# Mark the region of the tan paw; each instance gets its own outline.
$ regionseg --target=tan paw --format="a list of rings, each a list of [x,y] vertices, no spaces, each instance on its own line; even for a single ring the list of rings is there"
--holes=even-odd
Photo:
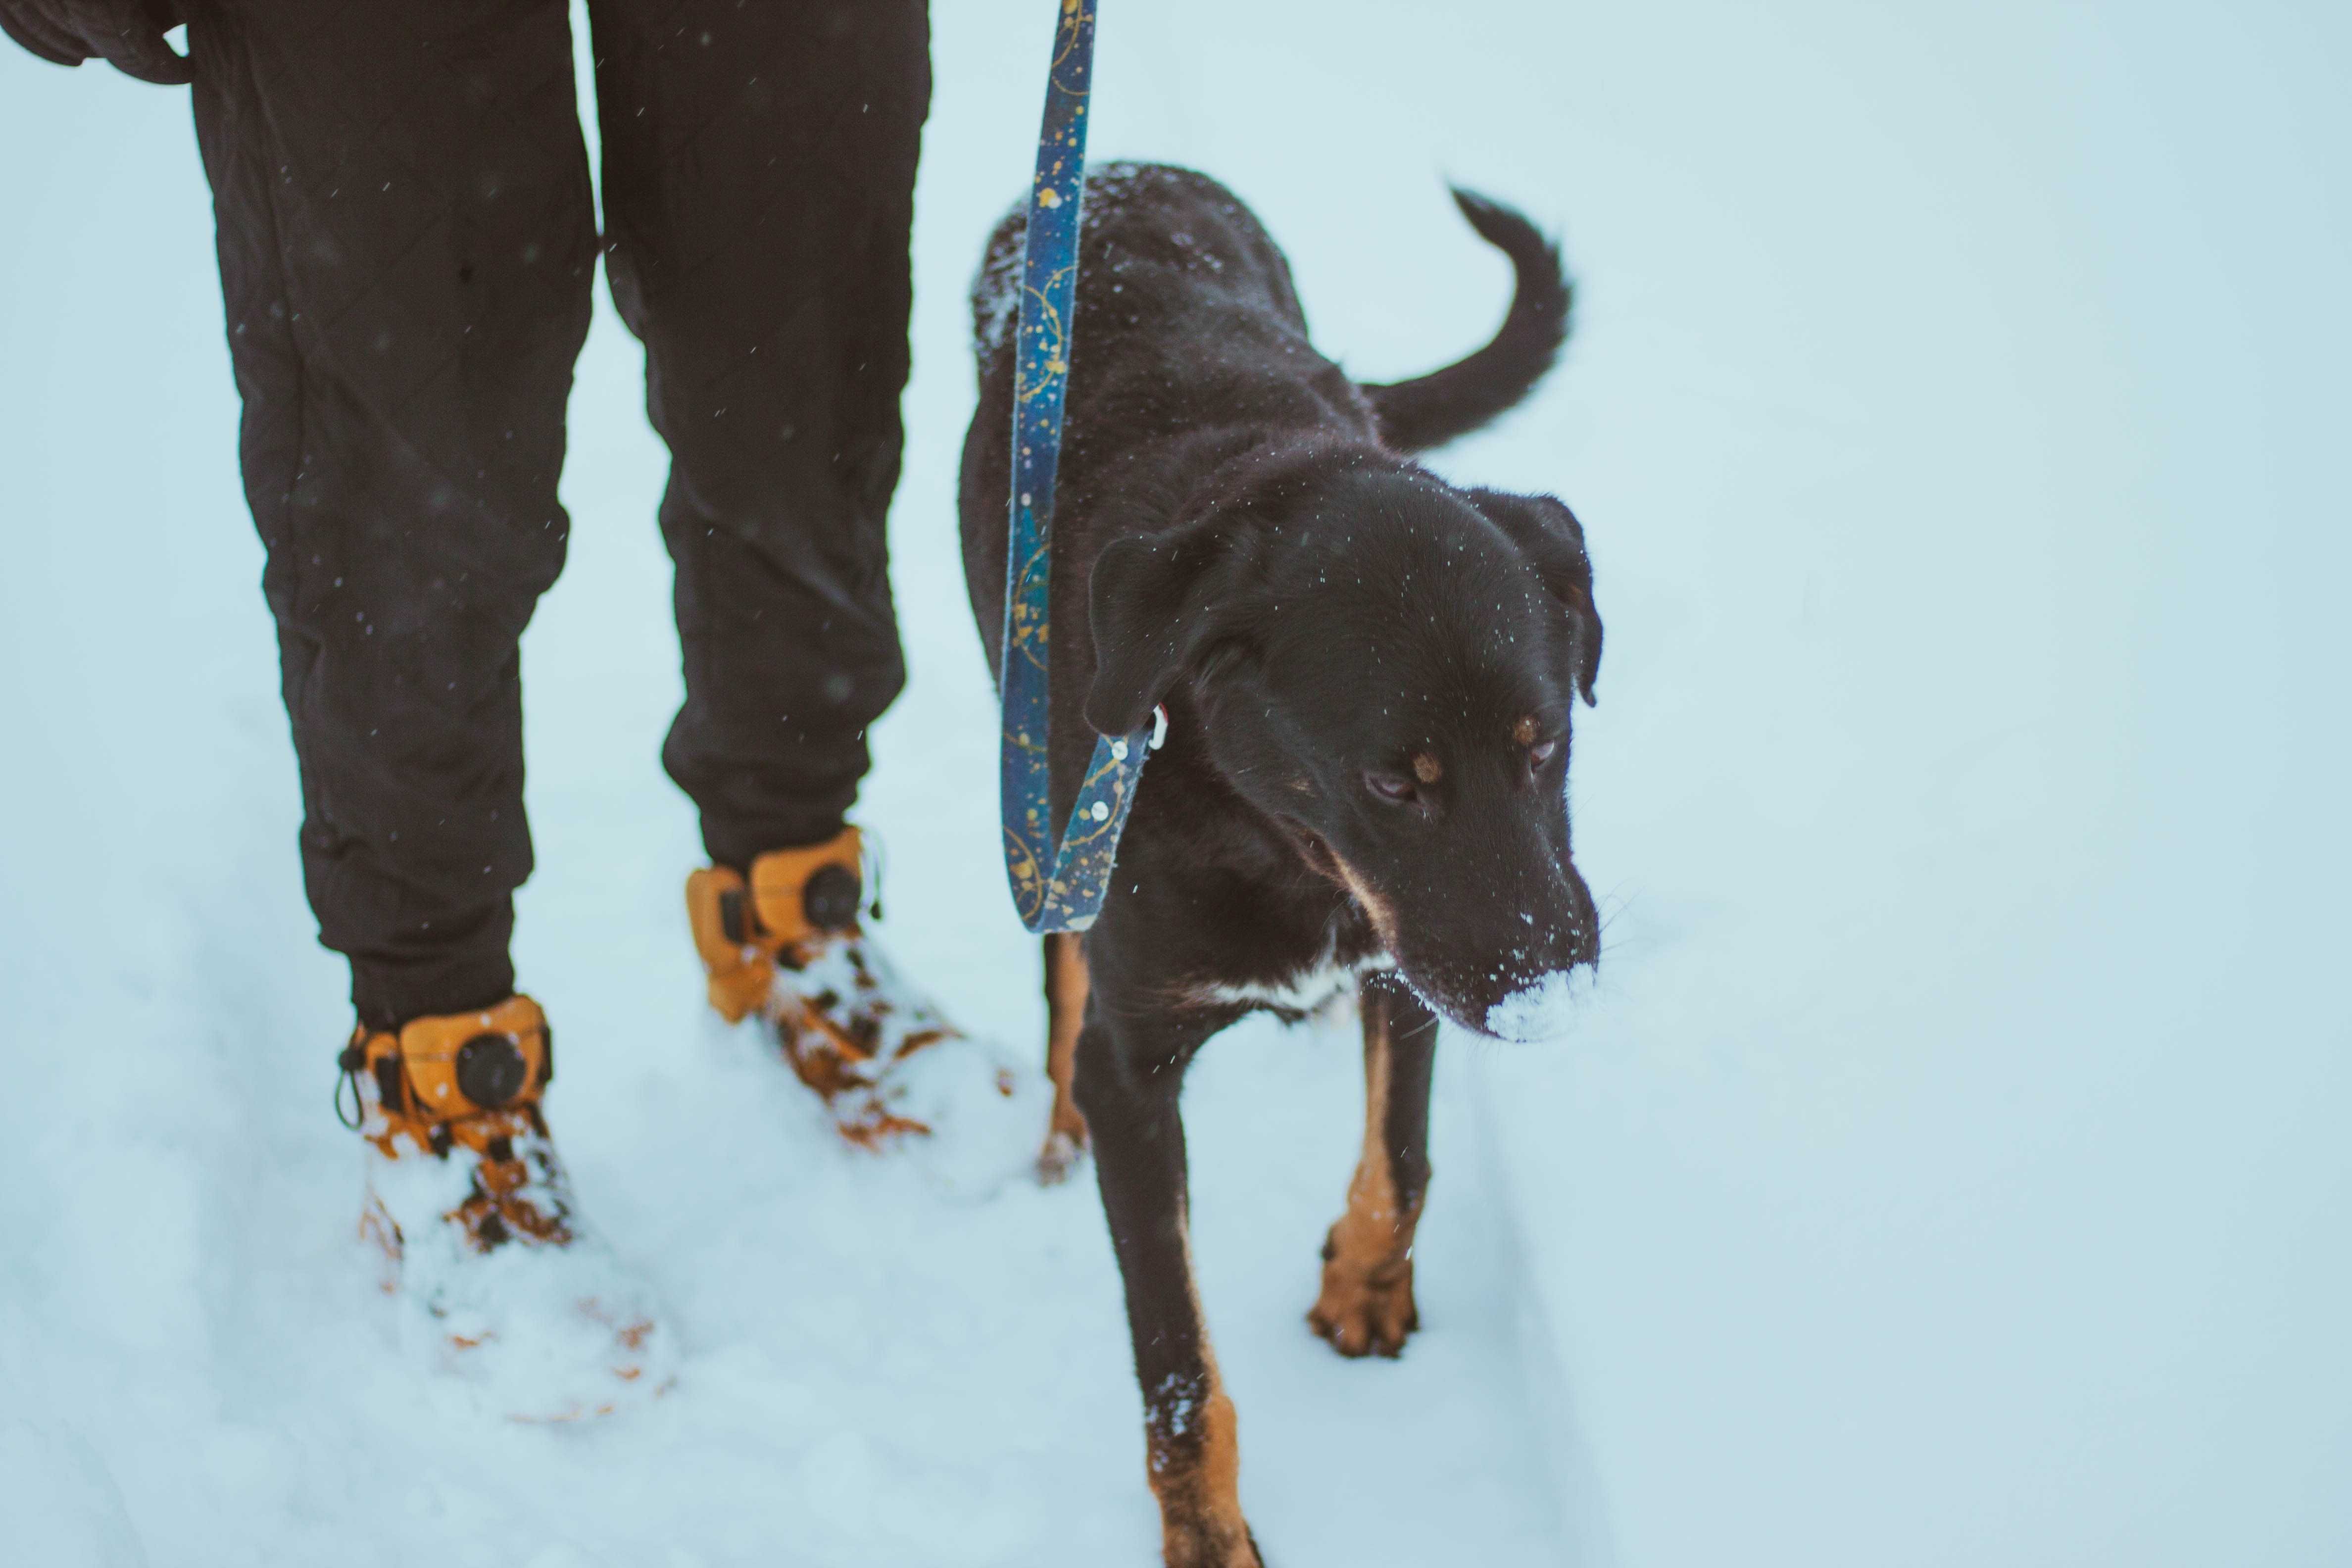
[[[1370,1258],[1352,1255],[1337,1245],[1337,1230],[1326,1245],[1321,1292],[1308,1317],[1309,1325],[1341,1354],[1352,1358],[1375,1353],[1389,1357],[1398,1356],[1419,1322],[1412,1290],[1412,1259],[1410,1252]]]
[[[1163,1556],[1166,1568],[1264,1568],[1264,1563],[1247,1526],[1237,1511],[1178,1520],[1163,1516]]]
[[[1056,1185],[1066,1180],[1083,1159],[1086,1147],[1083,1122],[1076,1135],[1058,1128],[1049,1133],[1037,1157],[1036,1171],[1037,1179],[1042,1185]]]

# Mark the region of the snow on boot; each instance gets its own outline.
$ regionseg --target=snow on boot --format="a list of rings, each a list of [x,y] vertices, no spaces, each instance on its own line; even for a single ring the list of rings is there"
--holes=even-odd
[[[395,1033],[357,1030],[340,1060],[366,1145],[367,1189],[360,1232],[384,1253],[383,1288],[406,1304],[403,1334],[433,1363],[460,1379],[492,1412],[523,1421],[564,1421],[610,1413],[625,1404],[657,1395],[674,1381],[672,1342],[656,1320],[644,1287],[582,1222],[541,1110],[541,1099],[553,1070],[551,1034],[536,1002],[518,994],[486,1011],[415,1019]]]
[[[794,1073],[824,1100],[837,1131],[853,1145],[868,1150],[914,1146],[935,1178],[958,1194],[981,1194],[1030,1163],[1047,1108],[1039,1075],[1020,1070],[998,1048],[959,1031],[921,992],[902,977],[858,921],[865,896],[861,837],[854,826],[824,844],[765,854],[752,863],[749,879],[726,867],[691,872],[687,890],[690,927],[708,972],[710,1004],[731,1023],[756,1013],[768,1024]]]

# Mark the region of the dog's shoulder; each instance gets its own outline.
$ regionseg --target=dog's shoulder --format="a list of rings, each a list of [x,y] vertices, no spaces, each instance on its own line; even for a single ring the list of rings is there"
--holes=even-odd
[[[1232,191],[1208,175],[1171,164],[1116,161],[1088,171],[1084,186],[1079,290],[1081,312],[1102,318],[1096,330],[1111,328],[1149,302],[1201,290],[1265,308],[1303,329],[1304,322],[1286,260],[1259,220]],[[974,346],[983,370],[1009,349],[1020,309],[1027,218],[1026,203],[1010,211],[991,235],[970,292]]]

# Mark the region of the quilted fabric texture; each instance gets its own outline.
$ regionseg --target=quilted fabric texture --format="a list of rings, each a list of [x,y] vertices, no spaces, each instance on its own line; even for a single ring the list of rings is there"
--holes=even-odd
[[[285,694],[303,775],[305,879],[325,943],[352,959],[355,1003],[373,1026],[485,1005],[510,992],[511,894],[532,865],[523,811],[519,636],[562,564],[568,521],[556,498],[572,368],[586,329],[598,241],[562,0],[204,0],[188,7],[199,141],[213,187],[247,496],[268,552],[263,589],[279,627]],[[884,518],[898,471],[913,175],[929,89],[927,11],[918,0],[604,0],[591,6],[605,177],[608,268],[624,317],[648,345],[648,408],[675,460],[660,521],[674,557],[688,697],[663,752],[666,766],[702,809],[708,847],[722,865],[836,832],[867,763],[864,732],[904,682],[885,568]]]

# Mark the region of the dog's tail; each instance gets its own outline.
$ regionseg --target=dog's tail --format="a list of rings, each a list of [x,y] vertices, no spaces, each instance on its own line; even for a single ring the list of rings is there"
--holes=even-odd
[[[1456,204],[1478,235],[1509,257],[1516,272],[1516,293],[1501,328],[1486,345],[1455,363],[1409,381],[1363,386],[1376,412],[1380,437],[1388,447],[1408,453],[1433,448],[1481,427],[1521,401],[1551,368],[1568,334],[1572,288],[1563,273],[1558,250],[1518,212],[1464,188],[1451,187]]]

